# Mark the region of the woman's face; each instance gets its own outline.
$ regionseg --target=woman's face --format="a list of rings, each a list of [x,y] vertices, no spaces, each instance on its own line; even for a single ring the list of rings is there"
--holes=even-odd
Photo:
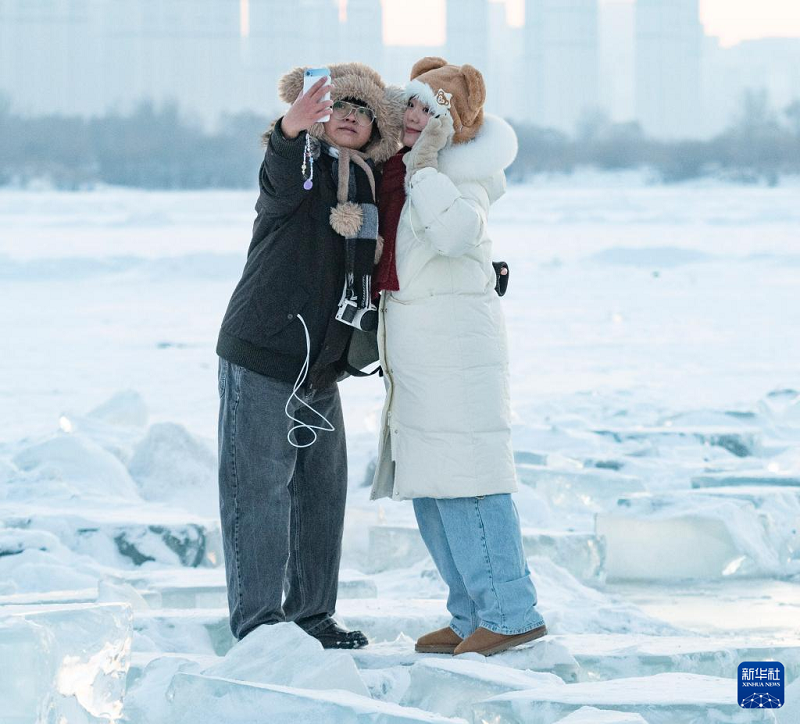
[[[338,146],[357,150],[362,149],[370,140],[374,124],[374,121],[368,125],[363,125],[357,121],[355,112],[351,112],[346,118],[337,119],[333,113],[329,120],[323,124],[326,135],[338,145]]]
[[[404,114],[403,133],[402,144],[407,147],[412,147],[419,137],[432,115],[431,110],[419,100],[419,98],[414,97],[409,100]]]

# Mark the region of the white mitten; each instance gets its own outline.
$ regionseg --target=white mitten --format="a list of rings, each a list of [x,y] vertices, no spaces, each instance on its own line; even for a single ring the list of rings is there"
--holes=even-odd
[[[448,143],[454,135],[453,121],[449,114],[443,114],[439,117],[431,117],[414,145],[409,152],[404,155],[403,160],[407,169],[406,178],[407,182],[415,172],[423,168],[431,168],[438,169],[438,154]]]

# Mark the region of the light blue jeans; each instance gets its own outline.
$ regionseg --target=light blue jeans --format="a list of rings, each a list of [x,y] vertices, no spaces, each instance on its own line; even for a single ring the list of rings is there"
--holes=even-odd
[[[480,626],[496,633],[508,635],[523,633],[544,624],[544,619],[536,609],[537,595],[523,551],[518,513],[509,493],[475,497],[447,499],[419,498],[413,501],[416,518],[421,535],[441,575],[449,589],[447,607],[452,617],[450,627],[460,638],[466,638]]]

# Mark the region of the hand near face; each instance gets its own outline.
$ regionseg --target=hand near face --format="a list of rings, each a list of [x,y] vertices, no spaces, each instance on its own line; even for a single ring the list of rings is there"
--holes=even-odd
[[[407,178],[420,169],[429,167],[438,169],[438,153],[447,146],[454,134],[454,128],[452,118],[447,114],[443,114],[437,117],[430,118],[412,148],[403,158],[405,164],[407,168]]]

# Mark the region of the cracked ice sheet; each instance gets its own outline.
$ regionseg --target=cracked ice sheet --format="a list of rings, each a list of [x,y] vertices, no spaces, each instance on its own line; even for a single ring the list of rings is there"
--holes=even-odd
[[[0,650],[4,664],[9,669],[0,680],[0,694],[4,707],[4,714],[13,722],[26,720],[13,718],[26,710],[29,716],[36,712],[79,724],[101,721],[116,722],[121,717],[131,650],[132,632],[132,611],[127,605],[108,604],[92,605],[75,604],[43,607],[6,607],[0,610]]]
[[[800,637],[800,585],[795,581],[774,581],[724,580],[720,581],[704,581],[701,585],[696,582],[673,582],[669,584],[622,583],[606,585],[608,593],[619,597],[649,614],[684,630],[690,630],[699,634],[726,637],[761,636],[772,637],[777,644],[783,640]]]
[[[597,531],[606,536],[608,573],[611,580],[628,580],[711,579],[730,576],[759,577],[786,577],[800,572],[800,541],[796,525],[800,518],[800,488],[788,487],[734,486],[669,492],[653,496],[632,495],[620,498],[616,506],[597,515]],[[694,556],[696,550],[705,551],[703,556]]]
[[[371,699],[366,685],[348,651],[324,651],[318,641],[307,636],[295,624],[278,624],[258,628],[230,650],[224,658],[213,660],[206,657],[183,658],[179,656],[155,658],[147,664],[131,691],[130,717],[132,722],[146,722],[148,713],[155,711],[171,721],[211,722],[216,721],[255,721],[266,711],[279,722],[291,712],[292,721],[310,721],[313,715],[321,721],[402,723],[451,721],[425,712]],[[374,676],[367,678],[375,684]]]
[[[754,718],[750,710],[742,711],[737,703],[735,679],[677,673],[664,673],[646,677],[636,677],[599,682],[553,685],[544,683],[536,689],[501,694],[474,705],[473,712],[477,720],[500,721],[509,724],[526,724],[533,721],[543,724],[553,724],[565,715],[585,706],[589,706],[641,714],[651,724],[698,724],[709,721],[730,722],[773,721],[772,715]]]
[[[275,722],[340,722],[348,724],[468,724],[466,719],[444,717],[422,710],[360,696],[345,691],[318,691],[275,685],[256,684],[179,672],[173,678],[168,694],[172,704],[170,721],[180,724],[218,724],[221,720],[233,724],[250,724],[268,711]]]
[[[623,464],[622,470],[664,490],[686,485],[706,464],[727,469],[730,452],[714,445],[595,441],[585,432],[596,426],[724,426],[726,410],[760,415],[736,424],[762,428],[764,455],[775,452],[773,439],[795,440],[786,425],[798,425],[796,394],[767,394],[771,389],[800,389],[796,364],[800,339],[784,331],[798,326],[796,268],[788,256],[796,246],[796,205],[786,190],[658,188],[616,191],[513,187],[492,218],[494,238],[518,280],[504,300],[512,352],[512,397],[521,446],[545,445],[547,449],[522,450],[556,463],[558,456]],[[252,222],[252,193],[152,194],[112,190],[101,194],[0,194],[0,224],[6,252],[34,263],[13,266],[13,280],[4,277],[0,321],[17,356],[0,357],[0,483],[17,473],[11,461],[20,438],[54,432],[64,411],[92,440],[127,464],[142,433],[113,433],[76,419],[121,389],[138,389],[150,412],[145,419],[138,404],[103,420],[136,424],[174,422],[213,442],[216,422],[214,342],[220,317],[240,271]],[[378,378],[344,382],[341,387],[349,438],[351,486],[361,484],[375,445],[383,388]],[[607,621],[622,627],[630,617],[622,602],[604,599],[607,608],[599,614],[573,605],[581,594],[591,607],[593,596],[562,583],[559,572],[542,563],[540,593],[569,629],[593,630]],[[387,502],[347,511],[351,529],[365,519],[403,523],[413,519],[409,507]],[[544,511],[562,523],[568,519],[555,505],[531,497],[522,523],[542,525],[524,518]],[[695,590],[706,625],[720,591],[704,586]],[[670,590],[660,589],[648,612],[658,603],[672,622],[695,614],[670,609]],[[791,626],[791,606],[770,621],[776,630]],[[201,207],[209,213],[207,228],[199,231],[191,217]],[[525,438],[523,430],[556,428],[554,435]],[[747,614],[744,590],[727,608]],[[53,238],[59,242],[58,256],[83,256],[76,264],[54,258]],[[130,252],[137,258],[123,264],[107,258]],[[357,539],[345,554],[355,563],[360,550]],[[721,223],[734,205],[737,224]],[[757,583],[750,591],[755,598],[771,584]],[[584,525],[588,518],[578,512],[571,519]],[[692,412],[698,408],[710,413],[705,420]],[[755,252],[777,256],[748,259]]]

